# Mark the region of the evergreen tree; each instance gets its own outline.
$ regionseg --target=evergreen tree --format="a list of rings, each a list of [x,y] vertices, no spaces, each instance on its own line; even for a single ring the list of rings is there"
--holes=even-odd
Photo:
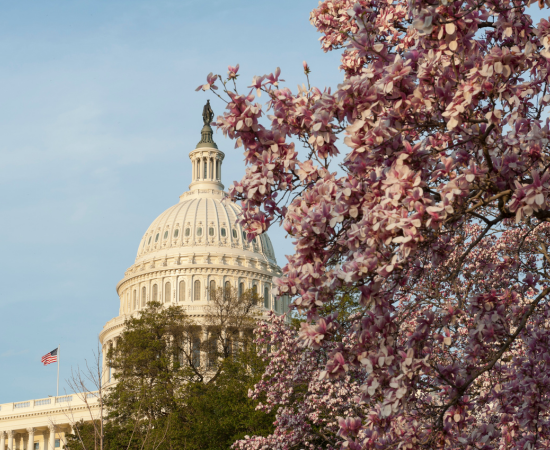
[[[95,426],[90,422],[75,423],[75,433],[67,438],[70,449],[179,449],[228,449],[234,441],[249,434],[262,435],[273,431],[274,415],[255,410],[259,400],[248,399],[248,393],[260,379],[265,367],[265,361],[258,356],[252,337],[252,330],[256,323],[258,298],[255,292],[250,291],[239,294],[234,288],[220,289],[212,293],[200,326],[179,306],[166,307],[153,301],[138,315],[125,320],[125,329],[116,344],[106,356],[116,380],[102,400],[108,412],[103,428]],[[97,435],[99,428],[104,432],[102,441]]]

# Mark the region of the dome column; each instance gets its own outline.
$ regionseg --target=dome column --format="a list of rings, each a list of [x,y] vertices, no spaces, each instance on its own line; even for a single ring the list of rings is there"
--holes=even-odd
[[[49,447],[48,445],[49,450],[55,450],[55,425],[49,425]]]
[[[209,334],[208,330],[206,326],[202,326],[203,354],[203,359],[205,367],[208,367],[210,362],[209,359],[210,353],[210,347],[211,343],[209,340]]]
[[[27,450],[34,450],[34,436],[36,429],[32,427],[28,428],[27,429],[28,434],[27,445]],[[0,444],[0,448],[2,448],[3,450],[3,448]]]
[[[8,450],[15,450],[13,445],[15,432],[13,430],[9,430],[7,431],[8,437],[8,444],[7,446]]]

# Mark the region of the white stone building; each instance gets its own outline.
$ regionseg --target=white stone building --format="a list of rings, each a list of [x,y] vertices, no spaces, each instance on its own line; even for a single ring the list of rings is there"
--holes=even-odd
[[[217,287],[230,285],[241,291],[254,288],[263,300],[262,309],[283,313],[288,309],[288,300],[275,298],[271,293],[273,277],[280,275],[271,241],[265,234],[251,242],[247,241],[244,230],[237,223],[240,207],[227,199],[221,179],[224,156],[213,140],[209,117],[203,115],[205,122],[197,148],[190,152],[192,179],[189,190],[179,197],[179,202],[158,216],[148,228],[139,244],[135,262],[126,272],[116,288],[120,301],[119,315],[107,322],[100,333],[100,341],[104,355],[115,342],[123,329],[125,319],[143,309],[149,301],[158,301],[167,305],[181,305],[200,324],[203,307],[208,304],[210,292]],[[4,404],[0,404],[0,450],[52,450],[63,446],[65,434],[71,431],[71,424],[82,419],[89,420],[98,413],[93,394],[87,393],[88,408],[82,394],[76,394]],[[112,374],[104,360],[104,383],[112,382]]]

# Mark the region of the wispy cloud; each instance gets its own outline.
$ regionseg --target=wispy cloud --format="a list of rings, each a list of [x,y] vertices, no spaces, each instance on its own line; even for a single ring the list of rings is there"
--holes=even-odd
[[[16,350],[11,349],[7,351],[0,354],[0,357],[4,358],[5,357],[10,357],[25,354],[29,352],[30,351],[28,349],[16,351],[18,350]]]

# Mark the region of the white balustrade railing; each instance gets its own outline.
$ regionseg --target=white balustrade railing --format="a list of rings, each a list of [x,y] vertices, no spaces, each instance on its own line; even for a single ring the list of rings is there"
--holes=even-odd
[[[47,408],[64,407],[84,406],[84,399],[91,399],[99,397],[97,392],[89,392],[85,393],[73,394],[56,397],[45,398],[20,402],[8,403],[0,404],[0,417],[10,415],[15,413],[15,411],[24,410],[26,414],[28,410],[38,409],[40,411],[49,409]]]
[[[13,405],[14,409],[21,408],[25,408],[30,407],[31,403],[30,401],[24,401],[26,402],[22,402],[14,403]]]

